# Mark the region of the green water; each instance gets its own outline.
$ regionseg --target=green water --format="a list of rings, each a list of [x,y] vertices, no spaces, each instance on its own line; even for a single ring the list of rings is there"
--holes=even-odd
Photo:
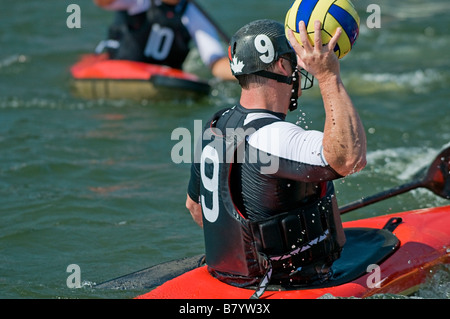
[[[202,231],[194,224],[184,205],[190,165],[173,163],[170,154],[176,141],[171,140],[171,131],[177,127],[193,128],[194,119],[205,119],[218,109],[236,103],[240,90],[232,83],[215,83],[211,96],[199,101],[175,101],[171,102],[83,100],[73,97],[70,90],[69,68],[84,53],[91,52],[105,34],[112,15],[95,7],[90,0],[0,1],[0,298],[130,298],[143,291],[94,290],[91,285],[165,261],[196,255],[204,250]],[[368,138],[368,166],[360,173],[336,182],[340,204],[407,182],[434,158],[438,151],[450,141],[450,111],[449,12],[449,0],[367,1],[354,0],[361,17],[361,32],[354,50],[341,62],[342,76],[365,125]],[[260,18],[270,18],[282,21],[291,1],[229,0],[198,0],[230,35],[248,21]],[[388,213],[449,204],[426,190],[420,189],[345,215],[344,221]],[[323,114],[319,92],[313,89],[302,94],[300,110],[288,115],[288,120],[308,128],[323,129]],[[448,267],[436,280],[418,293],[418,297],[449,298]],[[81,9],[81,29],[69,29],[66,24],[68,3],[77,3]],[[381,11],[381,29],[368,29],[366,8],[371,3],[379,4]],[[67,266],[76,263],[81,269],[82,289],[67,288]],[[209,76],[194,53],[185,68],[204,76]]]

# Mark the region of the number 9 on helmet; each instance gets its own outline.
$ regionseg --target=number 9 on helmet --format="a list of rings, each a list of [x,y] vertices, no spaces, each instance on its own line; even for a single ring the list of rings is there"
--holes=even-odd
[[[314,45],[314,22],[317,20],[321,21],[322,35],[322,42],[325,46],[335,33],[336,29],[340,26],[343,31],[334,49],[336,55],[340,59],[350,52],[357,39],[359,32],[360,19],[356,10],[350,0],[296,0],[286,14],[285,25],[286,36],[289,28],[294,32],[295,37],[300,44],[302,43],[300,38],[298,26],[300,21],[304,21],[311,45]]]

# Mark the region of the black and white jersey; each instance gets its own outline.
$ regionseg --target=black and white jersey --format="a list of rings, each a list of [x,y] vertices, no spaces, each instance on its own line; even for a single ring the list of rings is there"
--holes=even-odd
[[[238,105],[215,117],[212,123],[204,127],[213,127],[225,135],[229,135],[239,128],[244,132],[244,148],[237,148],[236,154],[241,149],[246,151],[243,155],[234,155],[232,163],[226,163],[222,156],[219,165],[231,165],[228,183],[235,207],[243,217],[252,220],[261,220],[285,212],[291,211],[315,201],[324,196],[326,192],[327,182],[342,177],[328,165],[323,153],[323,133],[315,130],[306,130],[294,124],[284,121],[284,114],[271,112],[263,109],[251,110]],[[204,199],[202,206],[208,206],[208,194],[200,194],[200,183],[204,181],[209,183],[213,180],[214,170],[210,170],[209,176],[202,177],[208,170],[208,161],[201,161],[192,165],[188,194],[194,200]],[[203,141],[202,154],[209,150],[208,144]]]
[[[217,60],[226,56],[218,34],[214,26],[194,3],[187,1],[181,1],[175,6],[166,4],[158,0],[117,0],[104,7],[105,9],[117,11],[116,20],[109,30],[109,39],[102,42],[101,48],[106,45],[112,58],[119,59],[126,59],[170,66],[176,68],[181,68],[184,61],[190,50],[190,39],[194,41],[201,59],[210,68]]]

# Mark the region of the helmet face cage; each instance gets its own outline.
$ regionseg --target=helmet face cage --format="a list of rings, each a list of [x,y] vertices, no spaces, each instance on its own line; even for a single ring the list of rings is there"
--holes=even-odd
[[[312,87],[314,83],[314,76],[309,73],[309,72],[302,68],[301,70],[300,68],[301,78],[301,82],[302,82],[300,86],[303,91]]]
[[[301,74],[301,82],[300,87],[303,91],[312,87],[314,83],[314,76],[309,73],[309,72],[302,68],[299,71],[297,64],[297,57],[295,53],[290,53],[289,55],[281,56],[281,58],[288,59],[291,63],[292,69],[295,70]]]

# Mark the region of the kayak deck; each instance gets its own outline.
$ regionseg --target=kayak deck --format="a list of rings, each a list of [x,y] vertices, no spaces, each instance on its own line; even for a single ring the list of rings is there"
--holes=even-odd
[[[72,76],[72,85],[73,93],[79,97],[91,99],[94,98],[101,98],[118,99],[122,98],[131,99],[156,99],[161,100],[179,98],[195,98],[207,95],[210,91],[209,84],[199,79],[196,75],[165,66],[125,60],[109,60],[107,54],[87,54],[82,57],[80,61],[71,67],[70,72]]]
[[[336,297],[355,297],[362,298],[381,293],[404,294],[409,294],[417,290],[419,285],[425,281],[431,269],[440,264],[450,263],[450,205],[376,217],[344,223],[345,229],[363,227],[381,229],[390,218],[397,217],[402,219],[402,223],[397,226],[393,232],[400,241],[398,249],[388,258],[380,263],[377,271],[370,268],[358,278],[350,282],[330,287],[311,289],[307,287],[295,290],[266,291],[261,298],[290,299],[314,299],[329,293]],[[149,299],[229,299],[249,299],[255,291],[250,289],[234,287],[226,284],[212,277],[208,272],[206,265],[187,272],[182,275],[163,284],[157,288],[136,298]],[[380,281],[376,281],[378,271]]]

